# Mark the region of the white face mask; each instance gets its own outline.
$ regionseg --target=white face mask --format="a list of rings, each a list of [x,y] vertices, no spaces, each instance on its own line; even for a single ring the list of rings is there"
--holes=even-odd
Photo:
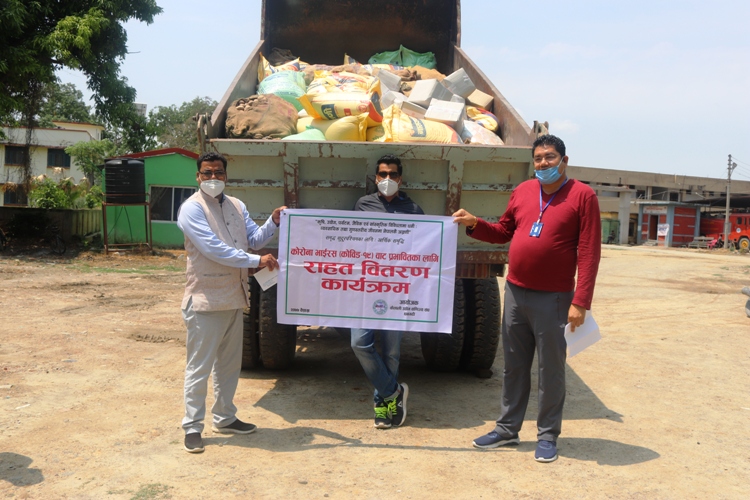
[[[223,181],[215,179],[210,180],[201,182],[200,187],[206,194],[212,197],[216,197],[222,193],[225,187],[225,183]]]
[[[393,180],[389,178],[386,178],[376,184],[380,193],[384,196],[389,197],[395,195],[398,191],[398,187],[399,187],[398,183]]]

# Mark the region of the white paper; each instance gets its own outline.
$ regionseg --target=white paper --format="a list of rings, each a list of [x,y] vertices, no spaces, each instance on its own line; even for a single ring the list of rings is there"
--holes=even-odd
[[[575,331],[571,331],[571,323],[566,324],[564,335],[567,343],[569,353],[568,356],[573,357],[601,339],[600,330],[590,311],[586,311],[585,319],[583,324],[575,329]]]
[[[261,287],[263,291],[265,291],[277,283],[278,277],[278,267],[271,271],[266,267],[254,274],[255,279],[257,280]]]

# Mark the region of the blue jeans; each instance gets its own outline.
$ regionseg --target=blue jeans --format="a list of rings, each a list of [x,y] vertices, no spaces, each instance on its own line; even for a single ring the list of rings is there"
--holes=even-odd
[[[403,331],[397,331],[362,329],[352,329],[351,330],[351,346],[368,378],[375,388],[374,395],[375,404],[382,402],[384,398],[391,396],[398,391],[398,376],[401,340],[403,335]],[[375,333],[380,333],[382,356],[379,354],[375,346]]]

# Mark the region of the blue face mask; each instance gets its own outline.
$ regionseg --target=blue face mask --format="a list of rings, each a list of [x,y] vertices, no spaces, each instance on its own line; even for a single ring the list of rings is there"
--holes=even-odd
[[[536,178],[544,185],[552,184],[556,182],[560,179],[562,175],[558,168],[562,165],[562,158],[561,162],[556,166],[541,170],[536,170],[535,173]]]

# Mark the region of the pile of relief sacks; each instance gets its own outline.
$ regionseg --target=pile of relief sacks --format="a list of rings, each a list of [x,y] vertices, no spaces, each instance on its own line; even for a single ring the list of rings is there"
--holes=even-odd
[[[227,111],[226,135],[232,138],[326,141],[416,142],[448,144],[504,145],[498,134],[499,120],[491,113],[493,98],[477,89],[465,71],[460,69],[446,76],[436,71],[433,53],[417,53],[402,46],[399,50],[377,54],[370,58],[367,64],[361,64],[345,54],[343,65],[335,66],[305,63],[285,49],[273,49],[268,59],[260,55],[257,94],[234,101]]]

